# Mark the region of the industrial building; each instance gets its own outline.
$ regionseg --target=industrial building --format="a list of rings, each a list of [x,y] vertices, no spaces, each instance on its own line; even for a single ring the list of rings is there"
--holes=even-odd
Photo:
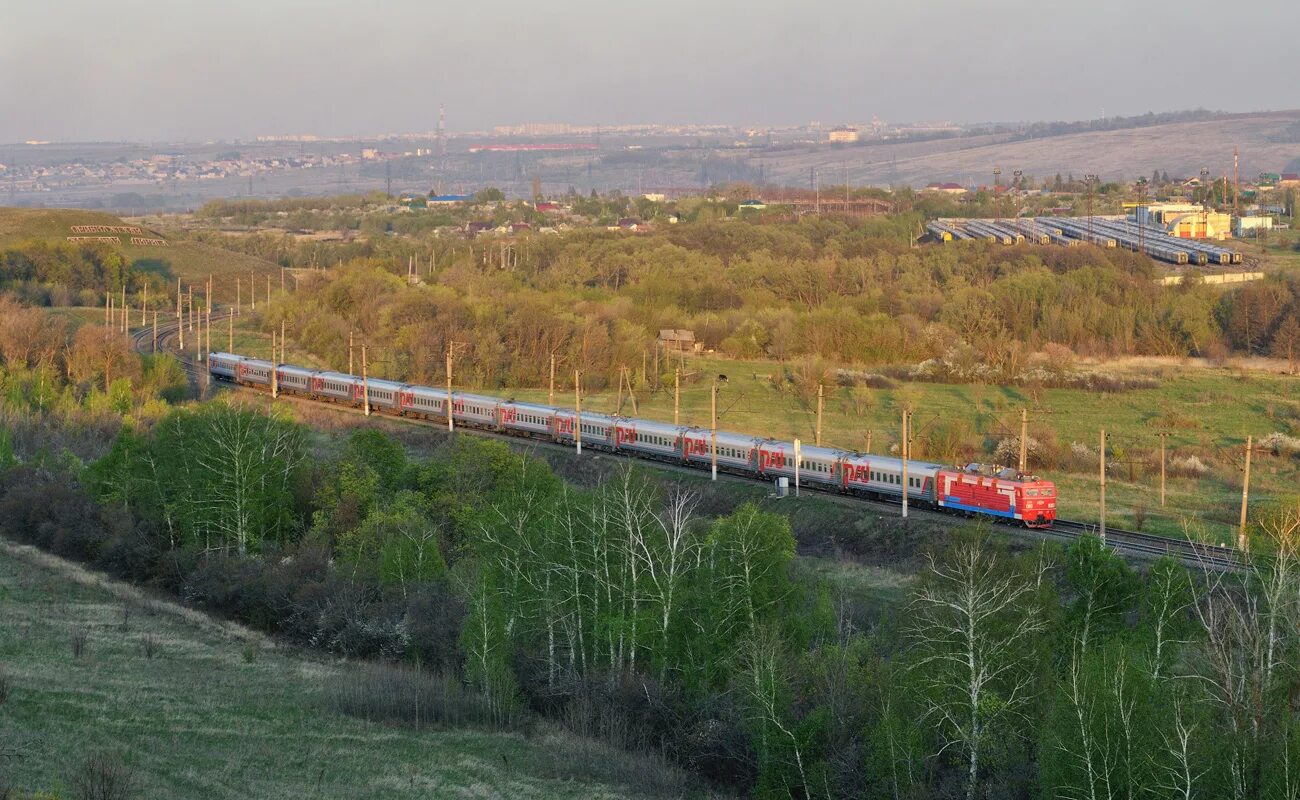
[[[1230,214],[1206,210],[1202,205],[1188,203],[1155,203],[1135,207],[1136,223],[1159,229],[1166,234],[1175,238],[1224,240],[1232,233],[1232,218]]]
[[[1263,216],[1249,216],[1236,218],[1234,225],[1234,235],[1238,237],[1259,235],[1260,231],[1267,232],[1273,228],[1273,220],[1271,216],[1261,215]]]

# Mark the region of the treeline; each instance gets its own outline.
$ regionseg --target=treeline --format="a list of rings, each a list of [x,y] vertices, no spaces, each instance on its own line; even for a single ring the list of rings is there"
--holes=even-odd
[[[957,533],[933,547],[920,577],[882,614],[864,613],[861,596],[832,592],[800,568],[788,519],[754,504],[725,508],[693,489],[626,471],[589,490],[566,485],[544,464],[494,443],[463,435],[442,441],[426,459],[411,459],[399,444],[372,430],[357,432],[332,459],[308,458],[305,435],[293,424],[235,407],[212,405],[171,415],[150,431],[124,432],[111,454],[75,479],[15,466],[0,478],[0,532],[164,588],[194,603],[337,654],[414,661],[472,686],[498,725],[538,712],[629,747],[654,748],[715,784],[758,797],[933,797],[1286,798],[1299,791],[1300,723],[1293,710],[1300,628],[1300,508],[1279,513],[1255,530],[1248,567],[1234,575],[1198,574],[1167,560],[1150,566],[1144,579],[1093,537],[1068,548],[1011,551],[980,529]]]
[[[464,343],[473,380],[484,387],[538,385],[545,382],[553,352],[569,372],[578,367],[595,382],[616,380],[620,367],[654,363],[655,340],[660,329],[690,329],[705,347],[738,358],[819,358],[845,365],[917,364],[967,347],[987,366],[987,380],[1009,382],[1023,379],[1030,355],[1052,345],[1086,356],[1149,355],[1225,355],[1229,347],[1248,348],[1229,328],[1250,315],[1255,291],[1295,292],[1291,285],[1272,278],[1250,293],[1215,291],[1192,278],[1180,287],[1158,287],[1150,261],[1135,254],[1091,248],[907,247],[905,223],[884,220],[860,226],[830,220],[793,225],[707,224],[681,226],[662,234],[632,237],[586,232],[514,242],[508,255],[494,242],[461,243],[440,251],[360,259],[302,285],[302,291],[274,305],[264,319],[276,328],[284,318],[300,343],[331,364],[346,363],[348,331],[359,331],[370,343],[384,342],[386,377],[423,382],[439,374],[448,341]],[[432,281],[411,288],[403,279],[409,259],[438,266]],[[1284,304],[1269,339],[1253,338],[1251,349],[1290,330],[1298,314],[1293,303]]]
[[[1300,279],[1292,278],[1251,282],[1235,292],[1231,302],[1223,304],[1220,309],[1220,319],[1228,344],[1236,351],[1252,355],[1265,355],[1287,360],[1294,372],[1296,360],[1300,357]]]
[[[153,417],[161,415],[167,402],[182,400],[187,387],[185,375],[176,361],[169,356],[136,354],[129,338],[115,327],[96,324],[75,325],[70,318],[21,304],[0,293],[0,409],[18,415],[53,416],[70,420],[84,411],[116,417],[135,414]]]
[[[142,292],[146,285],[161,298],[167,291],[163,278],[135,268],[116,248],[100,244],[75,244],[34,240],[29,242],[0,249],[0,291],[6,291],[31,304],[49,306],[103,306],[105,292],[119,292],[124,286],[131,295]]]

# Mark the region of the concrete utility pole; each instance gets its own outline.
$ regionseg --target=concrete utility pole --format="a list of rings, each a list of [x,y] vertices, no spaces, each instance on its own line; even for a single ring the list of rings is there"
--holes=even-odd
[[[1166,455],[1166,440],[1169,434],[1165,431],[1158,434],[1160,441],[1160,502],[1162,509],[1166,503],[1166,466],[1167,462]]]
[[[278,397],[278,364],[276,356],[276,334],[273,330],[271,342],[271,362],[272,366],[271,377],[271,389],[273,399]]]
[[[141,324],[142,327],[147,324],[147,311],[148,289],[148,285],[146,281],[143,290],[143,296],[141,306],[142,311]]]
[[[271,300],[272,286],[272,280],[269,274],[266,277],[266,303],[268,307]]]
[[[902,518],[906,519],[908,516],[909,500],[907,488],[909,477],[909,466],[911,431],[911,418],[912,412],[905,408],[902,412],[902,436],[900,445],[901,465],[902,500]]]
[[[178,280],[178,295],[177,320],[179,343],[179,351],[183,353],[185,349],[185,342],[184,335],[185,331],[184,318],[184,306],[183,293]]]
[[[126,292],[125,281],[121,290],[121,305],[122,309],[121,320],[121,330],[123,333],[127,332],[128,324],[128,316],[129,308],[126,301]]]
[[[210,274],[206,285],[205,298],[205,303],[206,313],[211,314],[213,309],[213,278]]]
[[[454,431],[453,375],[453,348],[454,342],[448,341],[446,357],[446,369],[447,421],[449,433]]]
[[[582,446],[581,405],[581,372],[575,369],[574,378],[575,408],[574,431],[576,453],[581,456]]]
[[[256,296],[255,277],[255,273],[250,271],[250,284],[249,282],[250,290],[250,312],[255,312],[256,308]]]
[[[158,313],[156,310],[153,315],[152,338],[152,352],[157,353],[158,329]]]
[[[793,441],[794,463],[795,493],[796,499],[800,494],[801,460],[801,441],[796,437]]]
[[[362,355],[363,400],[364,412],[364,416],[369,416],[371,412],[370,410],[368,388],[367,365],[367,347],[364,343],[361,347]]]
[[[348,375],[354,374],[353,351],[354,347],[353,342],[354,333],[350,330],[349,334],[348,355],[349,360],[348,365]]]
[[[822,431],[823,409],[824,404],[823,399],[823,386],[820,382],[818,386],[815,434],[814,444],[820,447],[822,443]]]
[[[548,405],[554,406],[555,384],[556,360],[555,354],[553,352],[550,357],[549,389],[548,392]]]
[[[1105,448],[1106,439],[1104,427],[1099,434],[1099,507],[1100,511],[1099,520],[1099,530],[1100,538],[1105,542],[1106,530],[1106,470],[1105,466],[1106,456]]]
[[[673,420],[675,426],[679,425],[680,411],[680,367],[674,369],[674,413]]]
[[[1021,474],[1026,474],[1027,466],[1027,428],[1028,420],[1027,407],[1022,407],[1019,451],[1018,472]]]
[[[242,314],[242,291],[240,279],[236,278],[237,297],[235,311],[236,314]]]
[[[228,352],[233,353],[233,327],[234,313],[228,313]]]
[[[104,317],[104,325],[107,326],[111,324],[111,292],[106,292],[105,296]]]
[[[717,403],[718,383],[716,377],[712,383],[711,394],[711,479],[716,481],[717,477]]]
[[[1238,548],[1244,551],[1248,549],[1248,542],[1246,533],[1249,485],[1251,466],[1251,458],[1253,446],[1253,437],[1248,435],[1246,445],[1243,483],[1238,538]]]

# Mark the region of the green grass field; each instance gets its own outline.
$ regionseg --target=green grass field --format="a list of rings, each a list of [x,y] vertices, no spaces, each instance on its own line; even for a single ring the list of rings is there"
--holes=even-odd
[[[590,758],[581,742],[566,734],[542,731],[531,737],[471,730],[418,731],[369,723],[333,712],[323,700],[324,688],[346,664],[295,654],[250,631],[168,603],[147,599],[134,590],[27,547],[0,542],[0,673],[8,682],[7,700],[0,696],[0,796],[7,787],[18,796],[69,797],[71,774],[92,751],[112,754],[133,772],[140,798],[191,798],[604,798],[645,796],[607,777],[604,782],[574,771],[574,752],[587,753],[584,764],[599,762],[608,775],[625,755]],[[70,641],[80,631],[87,637],[84,655],[74,659]],[[147,640],[157,647],[153,658],[144,655]]]

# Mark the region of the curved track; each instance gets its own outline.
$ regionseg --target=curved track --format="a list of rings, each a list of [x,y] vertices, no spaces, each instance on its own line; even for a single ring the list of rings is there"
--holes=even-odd
[[[1106,531],[1106,543],[1121,555],[1134,559],[1151,560],[1171,555],[1189,566],[1216,571],[1238,570],[1242,563],[1241,553],[1233,548],[1108,527]],[[173,317],[158,324],[158,352],[169,352],[177,357],[187,375],[196,396],[208,382],[205,365],[195,363],[191,355],[179,351],[180,323]],[[1050,529],[1012,529],[1019,535],[1031,538],[1071,541],[1086,535],[1098,533],[1098,525],[1058,518]],[[901,501],[858,497],[805,486],[804,491],[859,507],[870,507],[893,514],[899,512]],[[153,326],[147,326],[131,332],[133,345],[139,353],[153,352]],[[919,518],[953,522],[952,515],[914,507],[908,511]],[[519,437],[460,426],[462,430],[486,437],[519,443]],[[697,475],[701,470],[690,466],[654,461],[656,467]],[[408,423],[421,424],[442,429],[442,423],[405,417],[391,417]],[[572,452],[572,448],[557,443],[528,439],[531,444]],[[233,312],[214,312],[213,323],[226,322]],[[339,405],[330,405],[334,410],[362,414],[362,409]],[[720,472],[720,477],[753,483],[755,479]],[[280,399],[315,404],[312,400],[286,395]],[[601,455],[625,459],[634,457],[600,450]],[[266,393],[257,389],[224,384],[231,387]]]

